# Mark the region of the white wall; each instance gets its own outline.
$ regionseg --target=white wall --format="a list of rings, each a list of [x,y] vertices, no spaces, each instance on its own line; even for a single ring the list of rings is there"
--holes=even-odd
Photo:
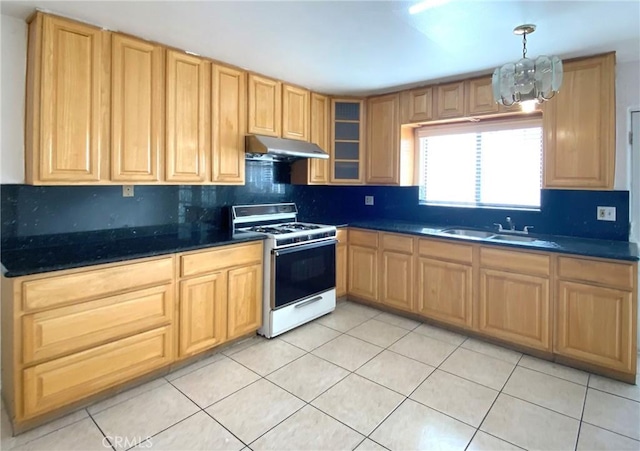
[[[1,115],[0,120],[0,183],[6,184],[13,183],[24,183],[24,136],[25,102],[26,59],[27,45],[27,24],[22,20],[1,14],[0,35],[1,55],[0,88]]]
[[[640,107],[640,61],[633,62],[618,63],[616,67],[616,167],[615,182],[614,186],[616,190],[630,190],[631,176],[630,147],[628,142],[629,122],[629,112],[631,108],[636,108]]]

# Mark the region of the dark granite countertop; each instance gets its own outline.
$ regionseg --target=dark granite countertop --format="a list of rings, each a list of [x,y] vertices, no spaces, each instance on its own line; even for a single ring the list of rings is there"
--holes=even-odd
[[[264,235],[247,232],[232,235],[230,231],[199,227],[172,227],[170,231],[162,227],[152,231],[146,230],[137,235],[133,232],[124,235],[115,231],[106,231],[51,235],[47,239],[37,238],[17,240],[10,243],[4,242],[1,254],[2,269],[4,277],[13,277],[129,260],[252,241],[263,240]]]
[[[537,239],[531,242],[509,242],[491,239],[485,239],[455,236],[442,233],[442,229],[456,228],[450,225],[422,224],[388,220],[375,221],[357,221],[349,223],[349,227],[354,227],[382,231],[410,234],[420,236],[440,238],[458,241],[472,242],[521,249],[526,249],[571,254],[594,257],[633,261],[639,260],[639,251],[636,243],[560,236],[530,234],[526,235]]]

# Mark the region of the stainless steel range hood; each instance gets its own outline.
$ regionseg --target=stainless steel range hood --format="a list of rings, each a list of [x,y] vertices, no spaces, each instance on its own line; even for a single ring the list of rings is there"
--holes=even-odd
[[[328,159],[329,155],[317,145],[312,143],[289,139],[278,138],[260,135],[247,135],[245,139],[245,147],[247,159],[293,160],[303,158],[313,158]]]

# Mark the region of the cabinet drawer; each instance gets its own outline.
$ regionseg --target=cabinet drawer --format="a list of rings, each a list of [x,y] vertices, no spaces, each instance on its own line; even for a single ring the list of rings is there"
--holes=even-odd
[[[341,244],[343,245],[348,243],[348,230],[344,228],[340,229],[337,229],[337,233],[336,236],[339,245]]]
[[[164,285],[94,301],[23,316],[23,356],[24,364],[43,359],[50,358],[84,349],[121,337],[170,323],[173,316],[173,285]]]
[[[173,257],[136,263],[125,264],[113,267],[79,272],[71,274],[25,281],[23,285],[23,308],[28,311],[78,303],[152,285],[171,283],[173,276]]]
[[[363,246],[363,247],[378,248],[378,233],[351,229],[349,232],[349,244]]]
[[[547,255],[536,254],[517,251],[511,251],[493,248],[481,247],[480,252],[480,266],[485,267],[492,268],[521,273],[549,276],[550,272],[550,257]]]
[[[452,243],[441,241],[419,239],[419,254],[422,256],[431,257],[437,259],[456,261],[470,264],[472,260],[473,249],[471,245],[459,244]]]
[[[263,254],[262,245],[262,241],[247,245],[234,245],[226,246],[207,251],[184,255],[181,256],[181,276],[185,277],[200,274],[209,273],[229,267],[238,266],[262,261]]]
[[[383,233],[381,236],[382,246],[383,250],[391,250],[404,253],[411,254],[413,253],[413,238],[411,237],[392,234]]]
[[[24,418],[29,418],[61,407],[166,365],[173,359],[171,326],[166,326],[81,352],[44,363],[23,370],[23,394]]]
[[[560,278],[567,279],[590,282],[620,288],[631,290],[634,286],[634,279],[635,275],[634,266],[630,264],[618,263],[566,257],[559,257],[558,262],[558,274]]]

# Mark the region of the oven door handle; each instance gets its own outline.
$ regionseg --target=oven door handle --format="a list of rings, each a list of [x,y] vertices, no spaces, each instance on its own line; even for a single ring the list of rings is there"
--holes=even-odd
[[[308,244],[303,244],[284,249],[274,250],[272,252],[276,257],[302,251],[327,246],[334,245],[338,244],[336,239],[328,239],[330,240],[325,240]]]

